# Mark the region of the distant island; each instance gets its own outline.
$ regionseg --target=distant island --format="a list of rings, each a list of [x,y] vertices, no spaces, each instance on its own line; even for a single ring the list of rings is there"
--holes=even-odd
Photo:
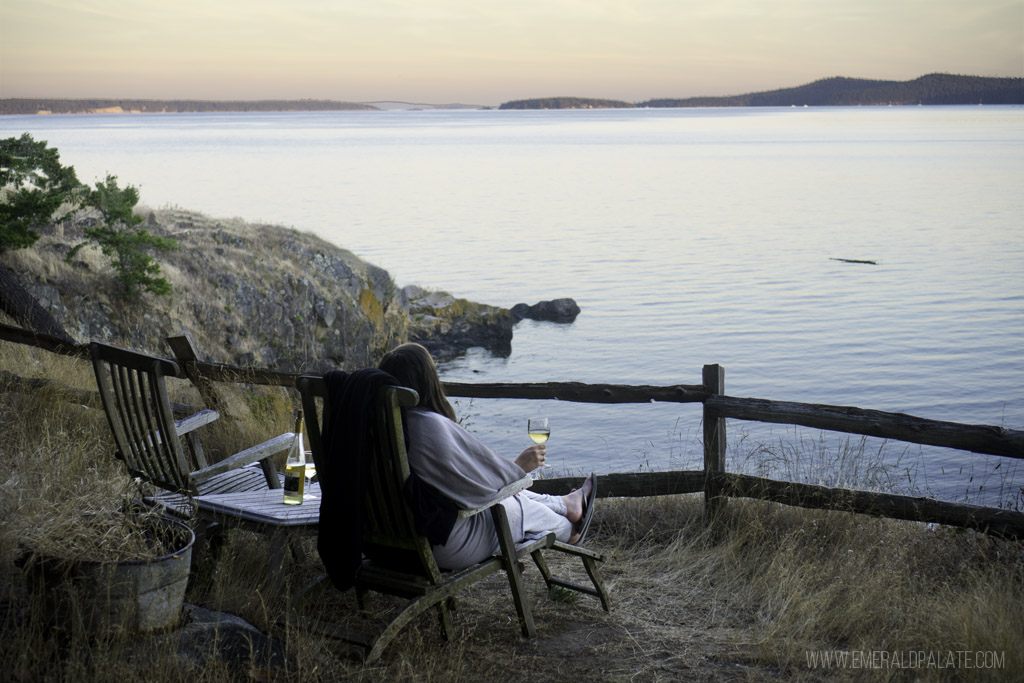
[[[840,77],[827,78],[797,87],[723,97],[662,98],[633,103],[619,100],[575,97],[550,97],[509,101],[499,107],[504,110],[693,107],[944,105],[971,104],[1024,104],[1024,78],[1007,78],[930,74],[908,81],[875,80]],[[9,98],[0,100],[0,115],[58,114],[245,112],[332,111],[376,111],[398,109],[485,109],[480,105],[433,105],[386,101],[363,103],[323,100],[185,100]]]
[[[315,111],[330,111],[353,110],[376,111],[377,107],[366,104],[323,100],[266,100],[244,101],[170,100],[123,99],[70,99],[48,98],[0,98],[0,115],[55,114],[149,113],[258,112]]]
[[[663,107],[842,106],[935,105],[976,104],[1024,104],[1024,78],[1002,78],[937,74],[931,74],[909,81],[888,81],[838,77],[823,79],[798,87],[732,96],[677,99],[654,99],[636,103],[610,100],[570,97],[552,97],[513,101],[501,105],[501,109],[619,108],[626,107],[654,108]]]
[[[544,98],[511,101],[503,104],[499,108],[504,110],[527,109],[583,109],[616,108],[634,108],[639,105],[623,101],[616,100],[572,97],[550,97]]]

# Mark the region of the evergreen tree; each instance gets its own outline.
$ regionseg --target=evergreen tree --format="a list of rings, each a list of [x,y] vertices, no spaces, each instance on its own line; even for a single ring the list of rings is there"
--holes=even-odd
[[[26,132],[19,138],[0,139],[0,251],[23,248],[33,245],[39,238],[38,229],[48,225],[53,215],[64,202],[71,200],[82,185],[78,180],[73,167],[61,165],[57,149],[48,147],[46,141],[36,141]]]
[[[82,247],[92,242],[106,255],[112,258],[117,274],[116,278],[124,287],[127,296],[137,297],[141,288],[159,295],[169,294],[172,290],[170,283],[160,275],[160,267],[150,254],[152,250],[165,251],[177,248],[176,240],[151,235],[142,225],[143,218],[132,211],[140,198],[138,192],[134,186],[118,187],[116,176],[108,175],[105,181],[97,182],[94,190],[89,190],[84,200],[84,204],[99,211],[103,219],[100,225],[86,229],[84,233],[89,241],[79,243],[68,253],[67,260],[71,260]]]
[[[160,265],[153,260],[152,251],[165,251],[178,247],[175,240],[151,235],[141,224],[144,220],[132,212],[140,197],[134,186],[119,187],[115,176],[109,175],[92,190],[79,181],[73,167],[61,165],[58,150],[26,133],[19,137],[0,140],[0,251],[30,247],[40,238],[37,230],[49,224],[55,212],[64,204],[98,210],[102,218],[101,224],[84,230],[88,240],[77,245],[68,253],[67,260],[72,260],[79,250],[91,242],[113,260],[117,280],[121,282],[128,296],[136,297],[141,289],[162,295],[171,293],[171,284],[160,275]]]

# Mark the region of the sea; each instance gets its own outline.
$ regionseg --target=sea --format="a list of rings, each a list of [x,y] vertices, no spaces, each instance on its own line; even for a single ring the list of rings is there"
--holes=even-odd
[[[869,408],[949,421],[1024,429],[1024,106],[936,106],[922,107],[737,108],[520,111],[474,110],[31,116],[0,116],[0,137],[29,133],[49,143],[90,184],[111,174],[140,189],[142,205],[169,206],[310,231],[388,270],[400,287],[412,283],[501,307],[571,296],[582,310],[573,324],[523,321],[516,325],[510,357],[500,358],[478,349],[441,366],[442,379],[461,382],[578,382],[657,385],[700,384],[704,364],[723,365],[727,395]],[[1015,507],[1024,506],[1024,469],[1018,460],[805,429],[729,420],[729,470]],[[699,469],[702,461],[700,404],[589,405],[560,401],[456,399],[460,420],[496,451],[511,458],[529,445],[525,421],[536,414],[550,417],[549,464],[542,475]]]

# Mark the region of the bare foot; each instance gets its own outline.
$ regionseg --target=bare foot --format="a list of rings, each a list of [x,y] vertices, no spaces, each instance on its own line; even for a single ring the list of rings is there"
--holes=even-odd
[[[562,496],[562,500],[566,507],[567,512],[566,516],[569,521],[575,524],[583,517],[583,504],[593,485],[592,479],[588,476],[583,485],[580,489],[574,490],[568,494]]]

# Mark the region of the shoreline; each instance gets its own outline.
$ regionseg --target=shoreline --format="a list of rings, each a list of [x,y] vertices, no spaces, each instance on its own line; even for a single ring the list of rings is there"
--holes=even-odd
[[[612,99],[565,96],[520,99],[503,102],[496,109],[542,110],[547,109],[669,108],[809,106],[915,106],[1024,104],[1024,77],[995,77],[930,73],[911,80],[901,81],[840,77],[823,78],[800,86],[725,96],[694,96],[679,98],[656,98],[633,102]],[[311,99],[277,99],[231,100],[123,98],[17,98],[0,98],[0,115],[51,115],[55,113],[183,113],[271,111],[341,111],[345,110],[386,111],[394,107],[377,107],[373,104],[400,105],[405,109],[434,108],[489,108],[454,103],[443,105],[418,104],[394,100],[363,102]]]

